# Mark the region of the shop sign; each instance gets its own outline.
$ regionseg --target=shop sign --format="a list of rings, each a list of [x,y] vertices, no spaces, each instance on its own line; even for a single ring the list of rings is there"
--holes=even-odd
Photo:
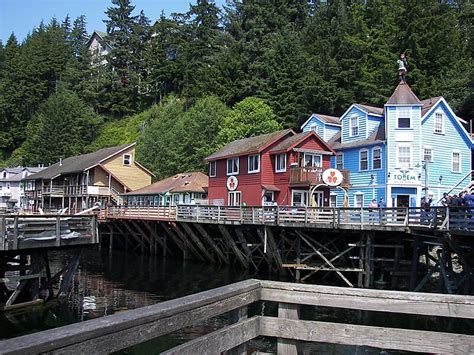
[[[229,176],[227,180],[226,186],[229,191],[235,191],[238,185],[238,180],[236,176]]]
[[[418,174],[419,173],[396,170],[396,171],[390,173],[390,175],[389,179],[391,183],[396,184],[416,184],[419,182],[418,179]]]
[[[339,170],[331,168],[327,169],[323,172],[322,177],[324,183],[329,186],[336,186],[340,185],[343,181],[343,176],[342,174]]]

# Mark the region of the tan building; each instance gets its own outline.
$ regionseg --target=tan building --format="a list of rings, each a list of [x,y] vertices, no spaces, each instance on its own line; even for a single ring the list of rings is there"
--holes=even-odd
[[[98,202],[103,206],[110,203],[119,204],[119,195],[131,191],[150,185],[153,174],[135,160],[135,142],[114,147],[104,148],[92,153],[67,158],[52,165],[40,172],[29,176],[24,179],[25,195],[28,200],[29,209],[36,210],[40,207],[46,210],[56,210],[68,208],[70,212],[79,211],[91,207]]]

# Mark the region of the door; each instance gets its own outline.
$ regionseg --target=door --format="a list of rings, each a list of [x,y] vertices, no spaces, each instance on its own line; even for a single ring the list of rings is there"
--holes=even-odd
[[[274,199],[274,192],[272,191],[266,191],[262,198],[262,206],[269,206],[273,205],[275,200]]]
[[[322,207],[324,204],[324,195],[323,191],[314,191],[313,194],[311,203],[311,207]]]
[[[397,195],[396,200],[396,207],[409,207],[409,203],[410,197],[409,195]]]

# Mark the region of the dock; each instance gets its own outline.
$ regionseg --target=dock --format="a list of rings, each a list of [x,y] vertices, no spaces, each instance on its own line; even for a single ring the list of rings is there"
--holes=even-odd
[[[0,348],[3,354],[31,354],[44,353],[61,354],[112,353],[169,334],[211,318],[227,314],[229,322],[221,328],[197,337],[165,351],[161,354],[218,354],[226,352],[246,355],[249,341],[264,335],[275,345],[277,355],[295,355],[301,352],[302,342],[319,342],[357,346],[366,346],[388,350],[451,354],[474,353],[474,335],[459,333],[367,325],[356,319],[349,324],[301,318],[300,307],[322,307],[381,312],[383,317],[395,312],[406,316],[415,315],[425,317],[449,318],[470,321],[474,318],[474,297],[467,296],[357,289],[288,283],[250,279],[214,289],[145,307],[15,338],[0,342]],[[278,310],[276,315],[269,310],[273,304]],[[257,311],[251,314],[249,306],[256,306]],[[257,306],[265,301],[265,308]]]

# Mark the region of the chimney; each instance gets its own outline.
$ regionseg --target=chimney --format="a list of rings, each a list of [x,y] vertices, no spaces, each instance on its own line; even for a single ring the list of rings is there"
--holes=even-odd
[[[62,157],[60,157],[59,164],[59,166],[62,166]]]

